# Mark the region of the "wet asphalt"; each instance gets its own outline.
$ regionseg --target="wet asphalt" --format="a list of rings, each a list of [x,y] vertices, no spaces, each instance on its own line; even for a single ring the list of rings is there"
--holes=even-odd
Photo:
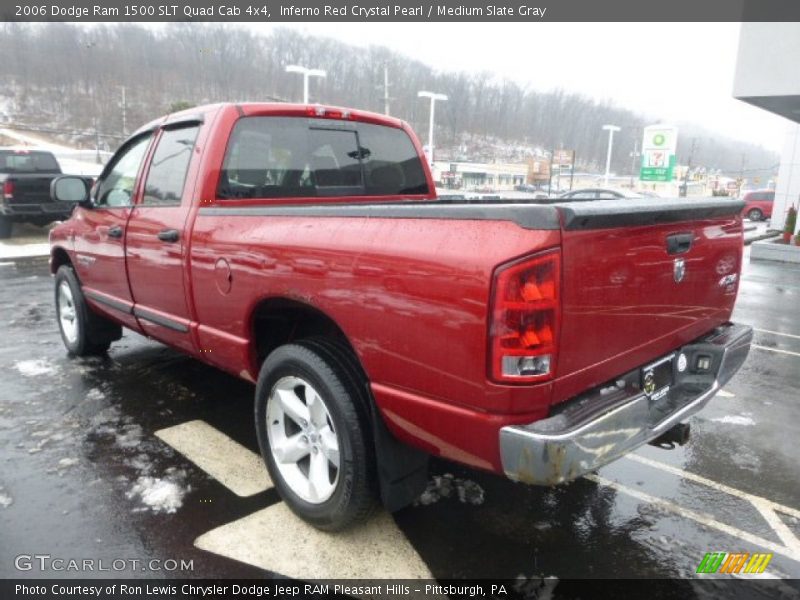
[[[555,489],[529,487],[434,459],[429,490],[418,503],[393,515],[394,521],[435,578],[526,578],[544,575],[561,578],[690,578],[706,552],[765,552],[747,534],[788,549],[775,553],[767,571],[773,576],[800,579],[800,554],[786,543],[786,530],[800,538],[800,518],[775,512],[784,529],[769,522],[750,499],[751,495],[800,510],[800,393],[800,266],[756,262],[746,265],[734,320],[757,327],[755,347],[741,372],[692,422],[692,441],[685,447],[667,451],[647,446],[636,453],[642,460],[624,458],[599,471],[600,480],[583,479]],[[43,260],[0,264],[0,578],[64,576],[63,572],[17,571],[14,558],[22,553],[113,560],[122,557],[193,560],[192,572],[111,573],[104,576],[173,577],[272,577],[271,572],[194,548],[193,541],[202,534],[281,501],[273,489],[246,498],[238,497],[154,436],[156,430],[201,418],[246,448],[258,452],[252,421],[252,386],[128,331],[103,359],[73,359],[66,356],[58,333],[53,306],[53,283]],[[164,481],[173,495],[161,504],[145,501],[147,488]],[[681,475],[683,471],[735,488],[739,496]],[[701,514],[733,529],[725,529],[699,521],[688,514]],[[264,544],[293,544],[279,536]]]

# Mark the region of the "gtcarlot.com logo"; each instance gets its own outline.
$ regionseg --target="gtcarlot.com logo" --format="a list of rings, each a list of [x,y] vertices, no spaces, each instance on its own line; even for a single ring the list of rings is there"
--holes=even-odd
[[[754,574],[763,573],[774,555],[771,553],[735,553],[714,552],[710,553],[706,553],[698,567],[696,573],[701,573]]]

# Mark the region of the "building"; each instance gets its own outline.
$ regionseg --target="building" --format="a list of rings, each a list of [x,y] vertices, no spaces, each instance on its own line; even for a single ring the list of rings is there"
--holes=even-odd
[[[775,23],[742,23],[733,92],[734,97],[784,117],[788,119],[786,133],[775,190],[775,201],[770,228],[783,230],[787,208],[800,205],[800,23],[793,22]]]
[[[517,186],[526,183],[528,164],[482,163],[435,161],[432,170],[436,185],[446,188],[473,191],[488,189],[495,191],[507,191],[512,190]]]

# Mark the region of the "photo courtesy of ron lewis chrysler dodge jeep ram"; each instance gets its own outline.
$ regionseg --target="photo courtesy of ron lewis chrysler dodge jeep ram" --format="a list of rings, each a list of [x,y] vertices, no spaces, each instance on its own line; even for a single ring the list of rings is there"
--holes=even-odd
[[[105,352],[127,327],[255,384],[255,424],[263,457],[276,488],[293,511],[320,529],[338,530],[362,521],[379,501],[391,511],[409,504],[424,488],[430,454],[531,484],[553,485],[579,477],[648,442],[663,445],[686,442],[689,431],[683,420],[700,410],[744,363],[752,340],[751,328],[730,322],[742,260],[742,202],[726,199],[622,199],[560,202],[438,200],[419,141],[404,121],[362,111],[320,106],[246,103],[205,106],[163,117],[139,129],[119,149],[91,188],[83,178],[64,176],[53,180],[53,199],[77,205],[69,219],[52,230],[50,238],[58,324],[68,352],[78,356]]]

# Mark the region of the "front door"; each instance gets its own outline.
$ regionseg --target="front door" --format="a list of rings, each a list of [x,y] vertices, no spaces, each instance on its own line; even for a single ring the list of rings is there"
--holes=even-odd
[[[129,327],[139,329],[132,313],[133,301],[125,266],[125,237],[128,220],[133,208],[141,166],[151,138],[151,133],[146,133],[130,141],[120,149],[103,171],[93,189],[93,208],[76,210],[75,267],[85,295],[96,308],[111,315]]]
[[[199,124],[161,130],[146,174],[142,198],[132,211],[128,223],[126,245],[128,274],[135,304],[134,312],[143,330],[149,335],[164,342],[191,352],[196,350],[190,332],[191,316],[184,279],[187,269],[185,226],[191,203],[191,190],[185,190],[186,176],[192,159]]]

